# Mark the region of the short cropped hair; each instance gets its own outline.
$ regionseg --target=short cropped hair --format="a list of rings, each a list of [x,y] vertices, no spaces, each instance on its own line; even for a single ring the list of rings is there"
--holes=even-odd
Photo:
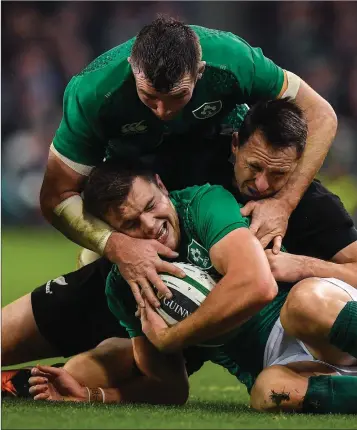
[[[258,102],[249,110],[239,130],[238,137],[238,147],[244,146],[250,137],[257,131],[261,132],[267,141],[269,145],[278,150],[290,147],[295,147],[298,155],[300,157],[305,148],[308,131],[307,121],[301,108],[292,99],[285,98],[266,101]]]
[[[155,173],[139,162],[131,160],[124,160],[120,161],[107,161],[95,167],[91,172],[87,180],[83,190],[84,210],[101,219],[103,219],[110,209],[115,209],[119,207],[124,203],[128,196],[134,181],[137,177],[143,178],[149,182],[157,183],[156,177]]]
[[[195,77],[198,69],[198,64],[201,58],[201,49],[197,36],[193,30],[182,22],[171,17],[161,15],[150,24],[145,26],[138,34],[134,43],[131,54],[132,63],[134,68],[143,73],[157,91],[165,93],[169,92],[179,81],[186,72]]]

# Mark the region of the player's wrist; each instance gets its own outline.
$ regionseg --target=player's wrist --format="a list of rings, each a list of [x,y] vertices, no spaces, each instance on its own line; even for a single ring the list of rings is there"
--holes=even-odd
[[[117,263],[118,259],[120,259],[120,250],[129,245],[127,245],[128,240],[130,241],[129,237],[121,233],[114,231],[113,230],[107,240],[106,244],[104,248],[103,254],[106,258],[115,263]]]

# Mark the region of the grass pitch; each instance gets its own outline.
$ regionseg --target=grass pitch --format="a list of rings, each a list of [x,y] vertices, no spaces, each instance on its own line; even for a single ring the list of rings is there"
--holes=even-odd
[[[245,387],[237,382],[235,378],[217,366],[206,364],[203,369],[190,378],[191,388],[190,398],[186,406],[178,408],[174,407],[158,407],[139,405],[122,406],[114,405],[98,405],[58,403],[54,404],[47,403],[4,399],[2,403],[2,428],[7,429],[23,428],[30,429],[87,429],[144,428],[207,428],[253,428],[257,429],[284,428],[304,429],[313,428],[357,428],[357,416],[334,415],[326,416],[288,415],[284,414],[272,415],[260,414],[249,409],[248,397]],[[72,270],[74,266],[78,248],[54,231],[16,230],[3,232],[2,243],[2,307],[50,279]],[[57,360],[46,360],[51,363]]]

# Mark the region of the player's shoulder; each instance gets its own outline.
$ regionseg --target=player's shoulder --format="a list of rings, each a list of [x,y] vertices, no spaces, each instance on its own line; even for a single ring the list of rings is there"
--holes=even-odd
[[[237,35],[230,32],[193,25],[192,27],[199,39],[202,48],[203,60],[210,64],[218,66],[225,66],[229,68],[230,63],[234,66],[238,57],[241,64],[245,61],[252,61],[251,47],[246,41]]]
[[[318,180],[314,180],[308,188],[297,207],[293,212],[288,226],[297,230],[310,228],[308,226],[319,225],[321,229],[323,225],[326,227],[340,225],[347,223],[352,224],[351,218],[344,206],[340,198],[329,190]]]
[[[320,181],[315,179],[310,185],[307,190],[303,196],[297,209],[303,211],[308,214],[315,212],[321,214],[332,211],[339,211],[345,213],[347,212],[339,196],[335,194],[326,188]]]
[[[118,91],[132,76],[131,67],[127,60],[130,55],[131,49],[134,42],[134,38],[103,53],[96,58],[80,72],[72,78],[67,87],[67,92],[75,93],[78,98],[82,101],[96,100],[101,99],[108,99],[113,93]]]

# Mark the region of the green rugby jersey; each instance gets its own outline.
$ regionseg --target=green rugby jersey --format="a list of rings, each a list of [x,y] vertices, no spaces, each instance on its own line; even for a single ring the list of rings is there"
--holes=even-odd
[[[221,186],[207,184],[203,186],[194,186],[181,191],[171,192],[170,197],[177,212],[180,224],[181,238],[176,261],[187,262],[206,270],[213,276],[217,275],[209,256],[209,251],[211,247],[230,232],[238,228],[249,228],[249,220],[241,215],[240,210],[241,205],[237,203],[233,196]],[[127,330],[131,338],[142,335],[140,320],[135,317],[136,303],[129,286],[120,275],[116,265],[114,265],[107,279],[106,292],[109,308],[119,321]]]
[[[84,167],[97,165],[105,157],[113,157],[127,155],[140,157],[155,153],[157,147],[169,141],[168,136],[203,132],[213,126],[228,122],[233,128],[238,128],[248,108],[245,103],[251,104],[259,100],[276,98],[282,88],[284,76],[283,70],[263,55],[261,49],[252,47],[242,39],[231,33],[195,26],[191,26],[198,36],[202,47],[203,59],[207,64],[203,76],[197,83],[191,100],[175,118],[165,122],[158,119],[151,110],[140,101],[136,91],[135,81],[128,60],[135,37],[101,55],[69,82],[64,95],[63,110],[63,117],[53,141],[54,148],[63,156]]]

